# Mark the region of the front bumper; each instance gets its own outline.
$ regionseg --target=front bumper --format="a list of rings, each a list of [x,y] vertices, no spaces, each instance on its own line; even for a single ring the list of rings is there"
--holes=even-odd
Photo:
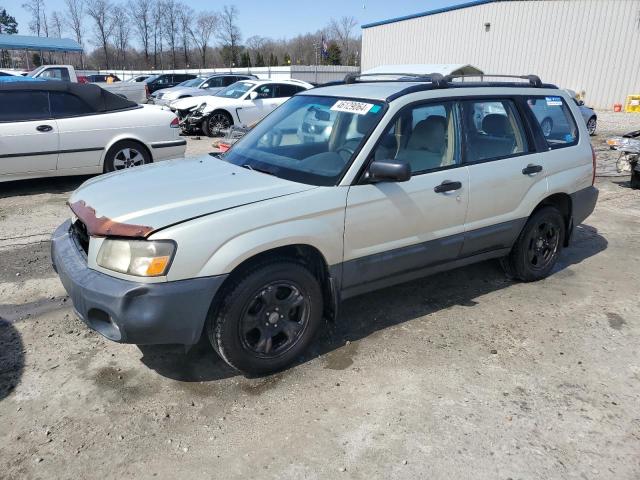
[[[212,300],[226,278],[226,275],[160,283],[140,283],[119,279],[88,268],[84,253],[70,234],[70,221],[68,220],[56,229],[52,237],[51,246],[52,263],[72,301],[77,315],[90,327],[111,340],[122,343],[149,344],[184,344],[189,345],[197,343],[201,335]]]

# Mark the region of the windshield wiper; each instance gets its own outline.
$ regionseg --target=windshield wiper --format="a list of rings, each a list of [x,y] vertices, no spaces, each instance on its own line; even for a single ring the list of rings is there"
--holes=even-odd
[[[262,173],[270,175],[275,175],[274,173],[264,169],[258,168],[256,168],[248,164],[245,164],[241,166],[252,171],[256,171]]]

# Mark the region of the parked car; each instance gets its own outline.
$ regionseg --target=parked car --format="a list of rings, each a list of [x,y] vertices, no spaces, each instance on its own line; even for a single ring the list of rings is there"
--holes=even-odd
[[[52,242],[52,261],[82,320],[113,342],[195,344],[204,333],[224,361],[244,372],[259,374],[281,369],[295,361],[307,349],[326,318],[336,317],[340,300],[436,272],[490,259],[500,259],[510,275],[527,283],[550,276],[563,248],[568,246],[574,229],[593,211],[599,192],[594,188],[595,156],[579,110],[568,94],[529,75],[526,82],[460,82],[434,75],[402,81],[367,82],[367,77],[348,77],[345,83],[300,92],[254,127],[223,156],[167,162],[85,183],[68,200],[74,216],[55,231]],[[550,98],[570,127],[560,138],[545,136],[529,101]],[[334,112],[330,136],[300,137],[295,129],[312,107]],[[496,113],[484,114],[479,129],[474,120],[477,103],[494,103]]]
[[[218,74],[208,77],[199,77],[182,83],[175,87],[155,91],[151,96],[153,103],[160,105],[168,105],[173,101],[183,98],[201,96],[214,95],[226,87],[238,81],[256,79],[258,78],[253,75]]]
[[[160,74],[148,78],[142,82],[146,87],[147,93],[147,97],[150,97],[152,93],[157,90],[174,87],[179,84],[188,80],[194,79],[198,76],[191,74]]]
[[[150,106],[141,106],[120,97],[92,84],[76,84],[65,82],[31,80],[10,83],[0,82],[0,143],[0,181],[39,177],[91,174],[115,171],[162,160],[183,157],[186,146],[185,140],[179,137],[178,120],[171,112]]]
[[[546,137],[558,136],[558,132],[564,132],[567,127],[565,119],[560,109],[555,108],[555,99],[551,98],[534,102],[531,106],[542,127],[543,133]],[[570,90],[564,90],[570,95],[572,102],[577,104],[590,136],[595,135],[597,128],[597,115],[593,109],[585,105],[583,101],[576,98],[576,93]]]
[[[75,83],[88,83],[89,80],[87,76],[78,75],[73,66],[69,65],[44,65],[28,73],[29,77],[47,80],[65,81]],[[115,83],[100,83],[100,87],[115,94],[137,103],[141,103],[146,102],[146,90],[142,84],[135,84],[124,82],[117,82]]]
[[[14,76],[18,75],[18,74],[11,71],[1,70],[0,71],[0,76]]]
[[[259,121],[284,102],[297,93],[313,88],[311,84],[297,80],[284,80],[280,81],[266,80],[248,80],[235,83],[220,91],[214,96],[197,97],[181,99],[171,103],[170,107],[172,111],[176,111],[183,120],[181,124],[183,129],[187,133],[200,129],[208,136],[213,136],[233,125],[251,125]]]
[[[128,82],[135,82],[137,83],[142,82],[151,77],[153,75],[137,75],[139,76],[135,76],[130,79],[126,80]]]

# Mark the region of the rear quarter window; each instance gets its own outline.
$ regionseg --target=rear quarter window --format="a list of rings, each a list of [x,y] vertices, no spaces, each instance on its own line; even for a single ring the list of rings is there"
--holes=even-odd
[[[546,96],[542,97],[528,97],[526,102],[528,106],[540,127],[543,136],[550,149],[567,147],[576,144],[578,139],[578,129],[574,118],[566,103],[562,97],[558,96]]]

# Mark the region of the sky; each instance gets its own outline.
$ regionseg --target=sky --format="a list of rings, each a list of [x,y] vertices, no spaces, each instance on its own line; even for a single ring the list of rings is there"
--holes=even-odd
[[[331,17],[354,16],[360,25],[372,22],[466,2],[467,0],[430,0],[426,1],[408,0],[378,0],[374,1],[356,0],[324,0],[320,1],[290,0],[244,0],[211,2],[211,0],[182,0],[196,10],[220,10],[224,4],[235,4],[239,11],[239,25],[244,39],[254,35],[275,38],[291,38],[301,33],[314,32],[326,25]],[[25,0],[0,0],[0,8],[6,8],[9,14],[14,16],[18,22],[20,34],[29,35],[28,25],[30,17],[21,6]],[[64,0],[45,0],[46,9],[49,14],[55,10],[64,11]],[[87,25],[85,35],[90,32]]]

